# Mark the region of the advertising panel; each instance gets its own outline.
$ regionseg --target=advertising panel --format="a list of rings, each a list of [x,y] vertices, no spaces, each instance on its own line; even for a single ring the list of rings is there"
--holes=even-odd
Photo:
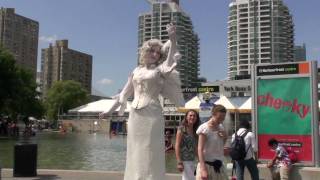
[[[299,162],[308,165],[319,165],[319,157],[318,111],[317,82],[317,66],[316,62],[303,62],[301,63],[291,63],[260,65],[255,65],[253,69],[253,84],[254,90],[253,95],[254,105],[253,109],[254,127],[257,136],[258,144],[258,158],[261,160],[269,160],[273,158],[275,152],[268,145],[268,141],[273,138],[277,139],[281,145],[292,150],[297,154]]]

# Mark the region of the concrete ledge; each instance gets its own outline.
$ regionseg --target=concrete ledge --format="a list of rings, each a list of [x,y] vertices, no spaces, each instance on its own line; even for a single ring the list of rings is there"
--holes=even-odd
[[[87,180],[123,180],[123,172],[113,171],[95,171],[73,170],[59,170],[43,169],[39,169],[37,170],[38,176],[36,177],[24,177],[14,178],[13,175],[13,170],[11,169],[2,169],[2,180],[34,180]],[[179,174],[166,174],[166,180],[181,180],[181,175]]]
[[[294,165],[291,171],[291,173],[290,180],[319,180],[320,178],[320,168],[312,167],[306,167],[296,166]],[[260,164],[258,165],[259,171],[259,175],[261,180],[272,180],[271,175],[269,168],[267,168],[266,164]],[[250,176],[248,172],[246,172],[245,175],[245,179],[250,179]]]

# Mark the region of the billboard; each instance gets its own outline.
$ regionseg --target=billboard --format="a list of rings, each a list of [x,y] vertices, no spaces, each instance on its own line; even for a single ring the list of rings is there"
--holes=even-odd
[[[318,143],[316,138],[318,130],[313,128],[318,122],[317,118],[318,106],[314,107],[315,101],[318,103],[317,96],[317,87],[315,78],[317,73],[313,73],[311,62],[305,62],[303,63],[284,64],[262,65],[255,66],[254,87],[255,87],[254,98],[254,113],[256,133],[258,140],[258,155],[259,159],[264,160],[272,159],[274,153],[268,146],[268,141],[272,138],[277,139],[283,146],[288,147],[295,151],[300,162],[307,164],[314,164],[316,157],[315,148]]]

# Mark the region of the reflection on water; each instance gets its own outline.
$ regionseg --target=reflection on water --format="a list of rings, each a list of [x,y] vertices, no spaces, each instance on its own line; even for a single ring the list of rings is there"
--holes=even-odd
[[[125,167],[126,145],[126,136],[117,136],[110,138],[103,134],[77,134],[43,133],[39,133],[30,140],[38,143],[38,168],[47,169],[70,169],[93,170],[123,171]],[[13,154],[14,144],[20,140],[17,139],[0,139],[0,167],[11,168],[13,167]],[[166,155],[166,164],[167,172],[171,173],[176,172],[176,163],[174,153],[173,152]]]

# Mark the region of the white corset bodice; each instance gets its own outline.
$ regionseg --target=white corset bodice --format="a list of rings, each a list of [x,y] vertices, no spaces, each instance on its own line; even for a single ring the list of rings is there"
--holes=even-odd
[[[159,98],[158,98],[162,88],[163,84],[163,78],[161,75],[160,69],[157,67],[150,69],[145,68],[147,67],[137,67],[133,73],[132,84],[133,82],[134,95],[134,99],[132,103],[132,107],[136,109],[140,109],[145,107],[146,106],[150,103],[159,103]]]

